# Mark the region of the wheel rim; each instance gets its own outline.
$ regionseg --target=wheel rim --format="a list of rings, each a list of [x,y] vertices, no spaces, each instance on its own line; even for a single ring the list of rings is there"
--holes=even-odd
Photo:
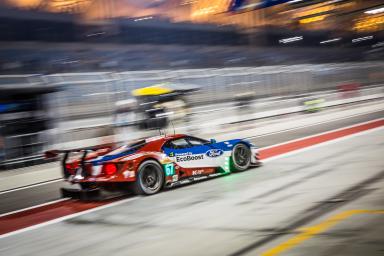
[[[141,181],[142,184],[145,188],[153,191],[158,189],[160,185],[160,181],[158,172],[156,167],[152,165],[147,165],[143,170],[142,172]]]
[[[244,146],[243,145],[239,145],[236,149],[234,153],[234,160],[236,164],[237,165],[241,167],[245,166],[248,164],[249,160],[250,153],[248,149]]]

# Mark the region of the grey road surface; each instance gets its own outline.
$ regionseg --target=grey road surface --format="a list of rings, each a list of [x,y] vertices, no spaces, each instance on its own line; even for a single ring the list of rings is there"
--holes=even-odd
[[[279,246],[285,241],[298,234],[300,228],[314,225],[323,222],[325,218],[354,208],[370,210],[384,209],[384,128],[368,132],[267,162],[263,167],[171,190],[150,197],[137,197],[124,203],[43,227],[0,239],[0,255],[36,255],[40,256],[83,255],[103,256],[134,255],[263,255],[262,253]],[[383,255],[384,238],[382,224],[384,214],[363,214],[348,218],[305,241],[284,251],[280,255],[363,255]]]
[[[60,187],[64,186],[64,181],[59,181],[57,182],[48,184],[3,194],[0,194],[0,214],[25,208],[55,200],[60,199]],[[384,116],[384,110],[376,112],[344,119],[303,128],[260,137],[251,139],[254,144],[263,147],[272,145],[286,141],[295,139],[347,126],[380,118]],[[254,125],[255,121],[247,125]]]

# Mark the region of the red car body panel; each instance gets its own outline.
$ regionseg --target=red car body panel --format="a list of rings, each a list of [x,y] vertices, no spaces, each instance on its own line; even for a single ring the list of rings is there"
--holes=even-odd
[[[176,181],[182,180],[186,178],[211,175],[220,172],[219,168],[210,166],[201,166],[189,168],[184,164],[183,168],[179,162],[171,159],[168,155],[163,152],[163,147],[168,141],[186,137],[188,135],[178,134],[173,135],[167,135],[154,137],[146,139],[144,143],[132,153],[127,153],[120,156],[119,153],[113,154],[114,150],[119,150],[111,147],[101,148],[87,152],[83,149],[63,151],[46,152],[50,154],[61,153],[65,152],[66,155],[63,161],[63,167],[65,179],[70,182],[80,184],[89,183],[108,186],[113,183],[131,182],[135,182],[138,175],[138,171],[141,164],[147,160],[153,160],[159,163],[165,171],[167,163],[172,165],[172,175],[165,175],[165,184],[170,184]],[[78,153],[76,157],[68,159],[68,154],[74,151]],[[106,170],[108,163],[113,170],[110,175]],[[204,157],[210,161],[217,156],[207,156],[202,153]],[[102,163],[95,165],[93,161],[98,161],[99,158]],[[252,156],[258,161],[258,152]],[[111,159],[103,160],[107,156],[111,156]],[[221,143],[227,143],[229,148],[231,141]]]

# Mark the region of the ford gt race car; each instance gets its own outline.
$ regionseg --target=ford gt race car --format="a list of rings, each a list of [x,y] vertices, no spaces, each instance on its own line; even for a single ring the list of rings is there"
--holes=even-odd
[[[103,189],[109,191],[124,190],[131,189],[135,194],[148,195],[155,194],[165,187],[171,187],[210,177],[222,175],[245,170],[252,166],[259,166],[260,162],[257,148],[247,141],[239,139],[217,142],[213,139],[209,141],[188,135],[177,134],[153,137],[128,144],[113,149],[109,147],[101,148],[88,148],[69,150],[54,150],[46,152],[46,157],[53,157],[61,153],[65,154],[62,160],[63,173],[65,180],[71,183],[80,185],[82,192],[96,191]],[[64,196],[68,196],[68,190],[62,190]]]

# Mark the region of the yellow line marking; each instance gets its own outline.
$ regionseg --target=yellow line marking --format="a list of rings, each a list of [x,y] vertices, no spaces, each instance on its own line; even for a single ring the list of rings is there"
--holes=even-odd
[[[261,256],[275,256],[294,247],[307,240],[320,233],[324,232],[328,229],[334,226],[341,221],[350,217],[354,215],[361,214],[384,214],[384,210],[366,210],[358,209],[356,210],[348,210],[335,215],[330,217],[324,221],[316,225],[309,227],[300,229],[301,233],[282,243],[272,248],[261,254]]]

